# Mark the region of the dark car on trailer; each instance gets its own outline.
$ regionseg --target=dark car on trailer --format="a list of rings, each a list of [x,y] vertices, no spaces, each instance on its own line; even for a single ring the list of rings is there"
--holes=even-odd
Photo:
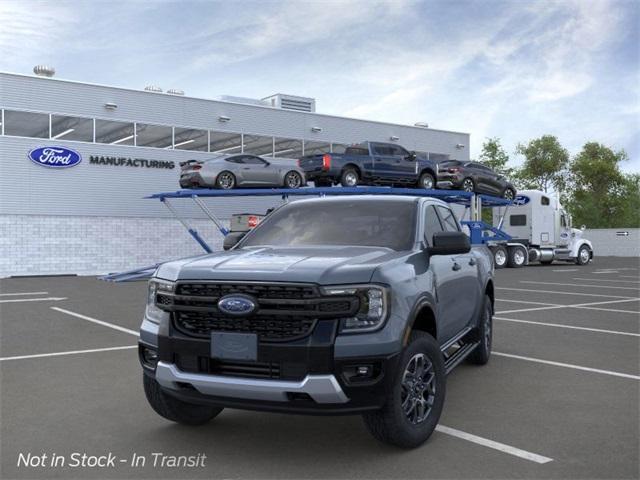
[[[502,197],[509,200],[513,200],[516,195],[516,188],[505,176],[478,162],[454,160],[446,160],[439,163],[437,188],[447,188],[479,193]]]

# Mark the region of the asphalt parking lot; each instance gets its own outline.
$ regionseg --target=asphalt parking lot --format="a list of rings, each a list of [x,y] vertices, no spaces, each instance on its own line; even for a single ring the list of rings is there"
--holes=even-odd
[[[147,283],[112,284],[86,277],[15,278],[0,281],[0,390],[1,478],[534,478],[639,478],[640,424],[640,262],[638,258],[598,258],[586,267],[564,264],[497,271],[494,355],[487,366],[461,365],[449,377],[445,407],[439,428],[424,446],[409,452],[379,444],[366,431],[359,417],[313,417],[226,410],[206,427],[190,428],[169,423],[154,413],[145,401],[136,349],[136,331],[143,313]],[[153,453],[194,456],[205,453],[204,466],[153,466]],[[72,467],[69,460],[74,452],[94,456],[114,454],[114,466]],[[66,466],[50,466],[57,455],[66,458]],[[18,465],[21,454],[34,466]],[[147,459],[143,467],[131,457]],[[45,453],[44,466],[37,464]]]

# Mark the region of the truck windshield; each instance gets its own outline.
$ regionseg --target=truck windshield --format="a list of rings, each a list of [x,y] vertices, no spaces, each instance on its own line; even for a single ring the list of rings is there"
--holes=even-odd
[[[294,202],[283,207],[274,212],[240,242],[239,247],[260,246],[304,246],[309,245],[372,246],[387,247],[397,251],[410,250],[414,244],[416,217],[416,202],[409,201],[359,200],[348,200],[342,201]]]

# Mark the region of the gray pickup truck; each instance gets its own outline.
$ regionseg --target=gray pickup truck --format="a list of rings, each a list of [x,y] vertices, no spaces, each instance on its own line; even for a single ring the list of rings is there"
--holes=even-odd
[[[466,358],[477,364],[487,363],[491,349],[494,290],[492,257],[485,247],[472,248],[451,209],[442,201],[426,197],[367,195],[300,200],[288,203],[269,214],[257,227],[245,235],[233,232],[224,239],[227,251],[160,264],[149,284],[147,307],[140,334],[139,349],[146,395],[155,412],[170,420],[192,426],[210,421],[226,407],[269,411],[316,414],[362,414],[367,428],[379,440],[406,448],[416,447],[428,438],[436,426],[443,407],[447,373]]]

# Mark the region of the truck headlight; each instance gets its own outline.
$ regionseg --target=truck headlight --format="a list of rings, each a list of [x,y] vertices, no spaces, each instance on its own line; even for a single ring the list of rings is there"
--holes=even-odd
[[[389,290],[384,287],[376,285],[357,285],[353,286],[338,286],[324,287],[322,292],[326,295],[335,295],[356,296],[360,299],[359,308],[355,316],[341,319],[340,328],[340,333],[353,333],[368,332],[379,329],[385,322],[387,315],[389,300]]]
[[[158,307],[157,302],[157,295],[162,293],[173,294],[175,287],[175,283],[157,279],[150,279],[148,286],[148,294],[145,315],[148,320],[158,324],[163,320],[169,318],[169,312],[165,311]]]

